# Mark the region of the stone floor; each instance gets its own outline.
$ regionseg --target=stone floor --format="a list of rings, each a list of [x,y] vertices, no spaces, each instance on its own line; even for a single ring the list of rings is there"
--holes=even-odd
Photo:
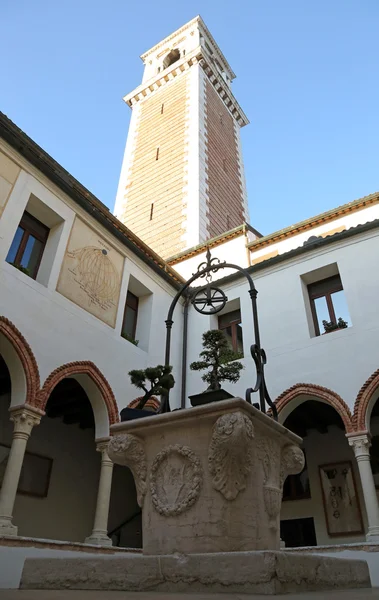
[[[234,594],[190,594],[146,593],[90,591],[45,591],[13,590],[0,590],[0,600],[268,600],[274,596]],[[321,592],[283,595],[274,597],[286,600],[334,600],[379,600],[379,588],[354,591]]]

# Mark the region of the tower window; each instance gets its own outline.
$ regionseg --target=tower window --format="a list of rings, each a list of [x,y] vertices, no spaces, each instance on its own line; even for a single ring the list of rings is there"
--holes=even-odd
[[[226,165],[226,160],[224,157],[223,162],[223,169],[226,173],[227,170]]]
[[[159,147],[157,147],[156,152],[156,156],[155,160],[158,161],[159,157]]]
[[[220,112],[219,115],[220,124],[223,125],[223,116]]]
[[[180,59],[180,53],[178,49],[174,49],[166,56],[163,62],[163,68],[165,69]]]
[[[164,103],[162,103],[161,108],[161,114],[163,114],[164,110]]]
[[[150,222],[153,218],[154,204],[154,203],[151,203],[150,216]]]

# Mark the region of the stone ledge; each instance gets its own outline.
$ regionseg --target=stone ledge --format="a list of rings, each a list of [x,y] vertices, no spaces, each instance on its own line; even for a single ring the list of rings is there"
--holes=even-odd
[[[320,556],[308,554],[302,555],[294,553],[264,551],[252,552],[153,556],[133,555],[117,557],[66,559],[26,559],[20,586],[23,589],[60,589],[146,591],[168,592],[253,593],[270,595],[294,592],[370,588],[371,584],[367,563],[363,561]]]
[[[331,545],[309,546],[303,547],[285,548],[285,552],[308,553],[339,552],[348,551],[378,552],[379,552],[379,542],[356,542],[354,543]]]
[[[46,549],[70,551],[81,551],[86,553],[103,554],[130,553],[141,554],[143,550],[136,548],[124,548],[95,545],[77,542],[53,540],[47,539],[26,537],[14,536],[0,536],[0,546],[15,547],[29,547]]]

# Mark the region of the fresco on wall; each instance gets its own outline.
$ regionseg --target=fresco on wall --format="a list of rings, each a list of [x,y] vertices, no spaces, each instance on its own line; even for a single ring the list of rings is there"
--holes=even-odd
[[[114,327],[115,325],[120,288],[123,266],[123,256],[115,250],[96,233],[77,218],[74,223],[67,249],[65,255],[58,284],[57,291],[109,325]]]

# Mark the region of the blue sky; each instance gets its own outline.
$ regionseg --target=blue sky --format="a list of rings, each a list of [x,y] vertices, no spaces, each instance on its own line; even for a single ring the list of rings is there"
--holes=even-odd
[[[0,109],[78,179],[112,209],[115,197],[131,110],[122,101],[122,97],[141,82],[142,66],[139,55],[196,15],[201,14],[237,75],[233,88],[235,96],[252,123],[241,131],[252,225],[266,234],[379,189],[379,48],[378,44],[379,0],[211,0],[186,2],[71,0],[56,3],[49,0],[1,0],[2,30],[0,38],[1,74]]]

